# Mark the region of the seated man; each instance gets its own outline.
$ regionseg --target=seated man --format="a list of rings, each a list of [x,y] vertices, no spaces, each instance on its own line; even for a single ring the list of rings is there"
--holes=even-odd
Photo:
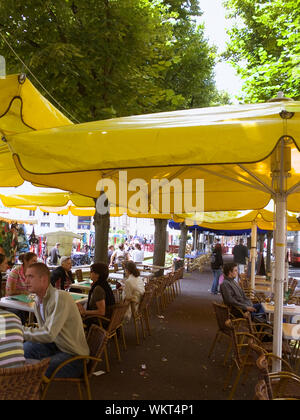
[[[46,372],[46,376],[50,376],[59,364],[68,359],[76,355],[89,355],[89,348],[86,341],[81,317],[77,307],[70,294],[64,291],[56,289],[50,284],[50,272],[47,266],[42,263],[35,263],[28,267],[25,275],[29,293],[36,293],[36,297],[34,309],[39,328],[23,327],[25,341],[24,346],[24,350],[25,358],[36,359],[40,360],[49,357],[51,358],[49,367]],[[81,360],[77,360],[65,366],[58,372],[57,377],[79,377],[83,371],[83,364]]]
[[[74,283],[72,272],[71,270],[72,266],[72,262],[71,257],[65,256],[64,255],[61,259],[60,266],[55,269],[51,272],[51,276],[50,279],[52,286],[57,288],[58,289],[65,290],[69,289],[72,283]]]
[[[0,309],[0,368],[14,368],[18,367],[23,366],[25,362],[23,344],[23,336],[22,325],[21,321],[19,317],[13,313],[5,311]]]
[[[257,316],[259,314],[265,314],[261,304],[253,304],[250,299],[248,299],[243,290],[240,286],[235,280],[238,275],[238,269],[236,263],[228,263],[223,266],[224,280],[220,287],[221,293],[223,298],[224,304],[230,307],[233,315],[239,317],[242,315],[239,309],[243,312],[248,311],[251,313],[251,317]]]

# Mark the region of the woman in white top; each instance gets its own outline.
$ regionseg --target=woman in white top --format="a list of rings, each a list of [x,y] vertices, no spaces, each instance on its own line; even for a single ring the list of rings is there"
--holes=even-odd
[[[122,265],[127,259],[127,253],[125,250],[124,243],[120,244],[117,250],[112,254],[111,258],[110,265],[117,264],[118,266],[122,266]]]
[[[125,263],[125,276],[126,280],[123,292],[123,299],[133,302],[134,307],[137,308],[145,292],[144,282],[140,276],[140,273],[136,266],[136,265],[133,261],[129,261]],[[131,319],[131,305],[129,308],[125,316],[127,319]]]
[[[135,249],[133,250],[131,254],[132,258],[133,261],[137,263],[143,262],[144,258],[144,252],[141,248],[141,245],[138,243],[135,244]]]

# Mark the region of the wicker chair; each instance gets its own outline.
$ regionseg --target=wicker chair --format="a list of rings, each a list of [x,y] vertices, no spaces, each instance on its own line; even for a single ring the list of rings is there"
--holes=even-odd
[[[78,282],[84,281],[83,280],[83,274],[82,269],[79,269],[75,270],[75,275]]]
[[[226,363],[227,359],[232,347],[231,333],[230,329],[227,328],[225,324],[226,321],[231,318],[229,307],[225,305],[217,303],[218,302],[212,302],[212,303],[216,317],[218,328],[216,335],[209,351],[208,357],[210,358],[216,345],[218,341],[221,337],[225,337],[228,341],[229,338],[229,343],[227,349],[224,360],[224,366]]]
[[[255,400],[270,400],[268,392],[267,384],[266,384],[265,380],[261,380],[256,384],[255,389]],[[272,398],[272,400],[298,400],[298,398]]]
[[[49,365],[50,359],[48,358],[37,363],[31,364],[26,364],[23,366],[15,368],[6,368],[0,369],[0,400],[39,400],[41,395],[41,388],[43,377]]]
[[[255,388],[255,399],[258,400],[270,400],[266,383],[264,380],[260,380],[256,385]]]
[[[132,317],[134,321],[135,327],[137,344],[140,344],[139,338],[138,323],[140,322],[141,327],[143,336],[144,339],[145,337],[144,321],[149,335],[151,335],[150,327],[149,314],[149,307],[153,297],[154,293],[154,288],[148,287],[145,292],[140,302],[138,307],[135,306],[134,302],[131,302]]]
[[[256,323],[252,321],[250,312],[244,312],[244,318],[246,319],[250,333],[256,337],[261,341],[260,346],[267,352],[271,353],[273,349],[273,329],[272,325],[264,323]],[[285,357],[288,358],[290,357],[292,352],[290,347],[287,341],[283,339],[282,346],[282,352]],[[263,341],[268,337],[269,341]]]
[[[232,339],[233,355],[230,367],[228,376],[225,382],[224,389],[226,390],[229,384],[234,368],[235,367],[237,368],[237,372],[229,397],[230,401],[233,398],[237,387],[242,376],[244,373],[245,377],[244,380],[246,380],[249,371],[251,367],[255,366],[256,359],[248,343],[248,339],[252,338],[253,342],[259,345],[260,343],[259,339],[251,334],[245,330],[241,332],[241,324],[239,319],[230,320],[230,319],[225,322],[226,327],[230,330]]]
[[[168,276],[161,276],[152,281],[155,283],[155,291],[154,295],[156,299],[157,309],[157,314],[161,314],[166,306],[165,291],[166,288],[168,283]]]
[[[121,332],[124,350],[127,350],[126,344],[123,325],[124,319],[130,303],[129,301],[125,301],[124,303],[120,303],[112,306],[112,313],[110,319],[103,316],[96,316],[94,315],[85,317],[84,320],[91,318],[97,318],[99,323],[102,328],[102,320],[109,324],[106,329],[108,341],[112,338],[114,339],[117,355],[118,360],[121,361],[120,349],[118,339],[118,331]],[[110,372],[110,367],[107,349],[107,346],[105,346],[104,351],[105,360],[106,364],[106,368],[107,372]]]
[[[88,400],[92,400],[89,379],[94,372],[98,363],[102,361],[101,357],[104,350],[107,342],[108,336],[105,330],[96,325],[91,325],[90,329],[88,334],[87,341],[90,351],[90,356],[75,356],[68,360],[60,364],[52,374],[50,378],[44,378],[44,387],[42,397],[43,400],[47,393],[49,386],[54,382],[61,382],[76,383],[78,388],[79,396],[82,401],[83,398],[81,386],[82,383],[85,387]],[[76,360],[83,360],[83,376],[76,378],[57,378],[55,377],[58,371],[67,364]]]
[[[269,366],[270,362],[274,355],[269,355],[263,354],[257,359],[256,364],[266,384],[269,399],[276,399],[280,398],[289,399],[300,399],[300,377],[290,371],[285,371],[273,373],[269,373]]]

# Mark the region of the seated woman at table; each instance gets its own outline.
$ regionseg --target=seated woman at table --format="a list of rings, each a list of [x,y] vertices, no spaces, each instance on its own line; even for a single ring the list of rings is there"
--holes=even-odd
[[[145,292],[144,281],[140,276],[140,272],[137,268],[135,263],[133,261],[129,261],[125,263],[125,279],[126,279],[122,297],[124,301],[125,300],[133,302],[134,307],[136,310]],[[130,305],[126,313],[125,318],[129,320],[132,314]]]
[[[138,243],[135,244],[135,248],[132,252],[131,250],[131,255],[133,262],[138,263],[142,263],[144,259],[144,252],[141,248],[141,245]]]
[[[26,283],[25,278],[25,273],[27,268],[32,264],[37,262],[37,255],[32,252],[27,252],[19,256],[19,260],[22,264],[18,266],[15,266],[9,274],[7,279],[6,286],[6,296],[11,296],[21,294],[29,294]]]
[[[64,257],[61,257],[60,266],[53,270],[51,274],[51,282],[52,286],[58,289],[64,290],[68,290],[73,291],[70,287],[74,281],[72,271],[71,272],[72,262],[71,257],[66,256],[62,256]],[[79,291],[74,289],[74,291],[74,292]]]
[[[83,305],[79,303],[77,305],[80,312],[83,318],[84,323],[88,329],[92,323],[99,324],[99,319],[95,316],[103,316],[110,318],[112,311],[112,307],[115,303],[115,299],[111,288],[107,280],[109,275],[109,269],[107,264],[101,263],[96,263],[91,265],[90,270],[90,277],[92,281],[92,285],[89,292],[87,305],[86,310]],[[103,328],[107,328],[108,322],[102,321]]]
[[[6,255],[2,254],[0,254],[0,299],[2,296],[2,273],[5,273],[7,271],[8,267],[8,261]]]
[[[19,256],[19,261],[23,262],[20,266],[15,266],[9,274],[7,279],[6,286],[6,296],[11,296],[15,295],[24,294],[28,295],[29,293],[27,289],[27,286],[25,278],[25,274],[28,267],[32,264],[37,263],[37,255],[32,252],[27,252]],[[21,319],[23,326],[26,322],[28,317],[28,312],[15,309],[9,309],[9,311],[14,313]]]

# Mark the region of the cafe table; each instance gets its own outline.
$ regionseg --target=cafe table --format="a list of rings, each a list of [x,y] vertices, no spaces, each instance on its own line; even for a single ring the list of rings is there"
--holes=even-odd
[[[287,320],[290,320],[290,318],[296,315],[300,315],[300,306],[298,305],[293,305],[283,305],[283,316],[287,318]],[[270,316],[274,314],[274,304],[264,302],[262,305],[265,312],[267,314]]]
[[[34,298],[30,295],[21,294],[13,296],[6,297],[0,298],[0,307],[8,309],[15,309],[25,311],[32,313],[34,312]],[[83,304],[87,302],[87,295],[81,293],[65,292],[70,293],[75,303],[81,303]]]
[[[288,323],[283,323],[283,338],[287,340],[295,340],[299,341],[300,339],[300,324]]]
[[[263,285],[259,284],[257,285],[255,285],[254,289],[256,292],[267,293],[265,294],[270,293],[272,292],[272,290],[271,286],[267,285]]]

